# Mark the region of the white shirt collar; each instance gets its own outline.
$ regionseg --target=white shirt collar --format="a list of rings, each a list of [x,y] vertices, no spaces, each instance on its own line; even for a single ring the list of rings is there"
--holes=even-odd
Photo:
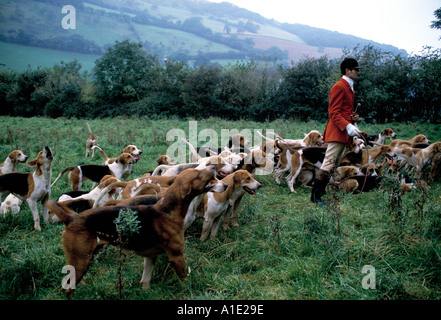
[[[353,92],[354,92],[354,81],[350,78],[345,75],[343,75],[342,78],[348,82]]]

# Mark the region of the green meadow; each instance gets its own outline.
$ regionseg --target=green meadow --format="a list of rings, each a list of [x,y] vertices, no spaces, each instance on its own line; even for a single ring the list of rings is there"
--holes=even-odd
[[[331,190],[325,198],[331,203],[324,209],[310,203],[310,189],[296,186],[297,193],[291,193],[285,182],[278,186],[270,174],[255,177],[263,185],[254,196],[246,194],[240,208],[239,227],[226,231],[220,228],[217,238],[199,242],[202,221],[197,219],[185,234],[186,260],[190,274],[187,280],[180,280],[164,255],[160,256],[156,263],[150,290],[143,290],[139,283],[142,273],[143,258],[127,251],[120,269],[119,248],[108,246],[96,254],[88,272],[77,287],[74,298],[78,300],[221,300],[374,300],[441,299],[441,182],[429,182],[430,188],[411,191],[403,195],[396,192],[393,183],[385,184],[383,188],[366,193],[350,195]],[[55,223],[42,223],[42,232],[34,231],[32,215],[27,205],[23,205],[19,214],[0,216],[0,300],[66,300],[60,289],[65,274],[61,270],[66,264],[60,237],[65,226]],[[0,117],[0,162],[5,159],[10,151],[20,148],[32,161],[45,144],[50,146],[54,154],[52,169],[52,180],[66,167],[86,163],[102,164],[103,158],[99,153],[93,158],[85,158],[85,142],[88,136],[86,120],[37,118]],[[98,143],[109,156],[116,157],[127,144],[136,144],[143,152],[140,161],[134,165],[131,179],[155,168],[157,157],[165,153],[175,141],[167,141],[167,134],[172,129],[180,129],[189,137],[189,122],[181,120],[156,120],[126,117],[122,118],[88,120],[92,130],[99,138]],[[197,121],[199,135],[206,127],[215,130],[220,138],[222,129],[258,129],[264,132],[271,129],[283,137],[298,139],[314,128],[323,132],[325,123],[278,120],[270,122],[228,121],[214,118]],[[397,134],[397,138],[407,139],[422,132],[433,142],[441,140],[441,132],[436,125],[420,123],[395,123],[384,125],[372,125],[361,123],[360,128],[370,134],[377,134],[387,127],[392,127]],[[51,189],[51,200],[71,189],[65,176]],[[31,171],[25,164],[18,164],[17,171]],[[83,188],[88,189],[92,186],[89,180]]]
[[[0,63],[4,65],[0,66],[0,70],[12,70],[20,72],[24,72],[30,68],[34,69],[41,68],[51,68],[55,65],[60,63],[60,61],[69,62],[76,60],[80,62],[82,66],[82,71],[92,72],[95,65],[95,60],[99,58],[99,56],[79,53],[71,53],[67,52],[34,47],[30,47],[8,43],[0,42]]]

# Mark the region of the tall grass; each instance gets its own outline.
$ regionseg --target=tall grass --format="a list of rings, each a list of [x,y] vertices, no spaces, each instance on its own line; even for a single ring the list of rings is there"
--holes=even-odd
[[[89,270],[77,288],[74,298],[79,300],[120,299],[118,280],[120,271],[124,288],[123,299],[313,299],[441,299],[441,221],[440,182],[431,183],[431,188],[424,191],[424,199],[415,191],[402,195],[399,205],[400,220],[391,208],[391,199],[387,190],[377,190],[357,195],[346,195],[336,192],[333,207],[321,209],[309,202],[310,189],[296,186],[296,194],[291,193],[285,182],[279,187],[271,176],[258,176],[257,180],[263,184],[257,195],[246,195],[241,205],[239,219],[240,226],[227,231],[220,230],[217,239],[200,242],[202,221],[196,220],[186,233],[186,259],[190,273],[188,280],[179,280],[165,255],[158,257],[150,291],[144,291],[139,283],[142,273],[142,258],[128,251],[122,269],[118,265],[119,248],[108,246],[96,254]],[[61,243],[61,234],[64,228],[61,224],[42,224],[42,232],[34,232],[32,216],[28,207],[24,204],[19,214],[0,217],[0,299],[65,299],[60,290],[63,277],[62,268],[66,263]],[[2,161],[12,149],[20,148],[33,160],[44,145],[49,145],[54,152],[53,177],[65,167],[83,163],[103,163],[100,153],[93,158],[85,158],[85,141],[88,135],[85,121],[72,119],[18,118],[0,117],[0,157]],[[109,156],[117,156],[127,144],[134,144],[144,151],[131,176],[135,178],[155,168],[157,156],[165,153],[172,142],[165,142],[166,133],[173,128],[183,129],[188,135],[188,122],[176,120],[152,120],[140,118],[115,118],[89,121],[93,131],[99,138],[99,144]],[[299,138],[312,129],[324,130],[324,123],[281,120],[263,123],[207,119],[198,122],[198,129],[212,128],[220,134],[220,129],[272,129],[284,137]],[[441,133],[431,124],[395,124],[389,125],[403,138],[409,138],[418,133],[424,133],[433,141],[441,140]],[[376,271],[376,289],[370,290],[362,288],[362,267],[371,264]],[[67,179],[61,179],[52,189],[51,199],[55,199],[63,192],[71,190]],[[361,129],[373,134],[383,131],[384,125],[361,125]],[[21,163],[17,171],[32,171]],[[86,182],[84,188],[90,188],[92,183]]]

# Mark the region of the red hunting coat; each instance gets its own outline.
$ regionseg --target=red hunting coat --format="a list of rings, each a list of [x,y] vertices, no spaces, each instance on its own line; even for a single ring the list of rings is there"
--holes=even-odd
[[[324,134],[324,142],[339,142],[348,144],[353,140],[348,134],[345,129],[348,124],[352,123],[351,116],[353,114],[354,98],[354,94],[348,82],[342,78],[331,89],[329,95],[329,105],[328,107],[329,119],[326,126]]]

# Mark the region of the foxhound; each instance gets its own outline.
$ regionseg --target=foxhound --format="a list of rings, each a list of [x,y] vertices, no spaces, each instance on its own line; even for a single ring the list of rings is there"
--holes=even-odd
[[[323,162],[326,152],[327,148],[319,147],[308,147],[306,148],[290,148],[291,158],[291,167],[290,165],[291,171],[286,179],[291,192],[295,193],[294,186],[296,179],[300,173],[303,166],[303,164],[307,163],[319,169]],[[365,146],[363,140],[353,136],[353,144],[349,148],[347,147],[345,152],[353,151],[357,153],[363,153],[363,150],[365,150]],[[280,175],[280,171],[275,173]]]
[[[152,176],[158,175],[167,176],[171,176],[176,175],[185,170],[189,168],[192,168],[200,170],[208,167],[209,166],[214,165],[216,171],[220,176],[224,177],[231,173],[237,169],[237,165],[228,163],[226,159],[219,156],[211,156],[213,157],[204,158],[199,160],[200,162],[172,165],[160,165],[153,171]]]
[[[276,135],[276,139],[272,139],[262,135],[260,132],[256,132],[261,136],[265,139],[265,140],[274,142],[276,141],[280,141],[281,143],[286,144],[292,147],[319,147],[323,146],[324,142],[323,140],[323,136],[319,131],[315,130],[312,130],[308,133],[303,133],[305,138],[301,139],[287,139],[283,138],[278,135]]]
[[[137,146],[133,145],[128,145],[123,149],[122,153],[128,153],[133,157],[134,161],[134,163],[138,162],[143,151],[138,148]],[[119,158],[109,158],[99,146],[96,146],[92,149],[98,149],[105,159],[105,161],[102,165],[109,165],[115,162]],[[126,168],[122,175],[121,180],[127,180],[129,176],[132,171],[132,164],[129,164]]]
[[[340,182],[344,179],[348,177],[357,176],[355,175],[360,175],[360,170],[358,167],[352,166],[340,166],[336,168],[331,176],[329,183],[331,184]]]
[[[430,173],[429,176],[429,180],[432,181],[436,181],[439,177],[441,174],[441,154],[438,154],[434,156],[432,160]]]
[[[368,146],[372,146],[370,147],[385,145],[386,139],[388,138],[392,139],[396,137],[396,133],[391,128],[387,128],[377,135],[367,135],[366,133],[366,140],[368,144]]]
[[[0,164],[0,175],[16,171],[16,167],[18,163],[24,163],[27,161],[28,157],[20,150],[15,150],[11,152],[10,152],[8,156],[3,163]]]
[[[212,239],[216,237],[220,220],[228,208],[231,198],[236,198],[238,194],[242,192],[242,190],[252,195],[256,195],[256,190],[260,188],[261,184],[246,170],[239,170],[220,180],[228,185],[225,191],[220,193],[207,193],[198,207],[197,212],[198,215],[204,217],[204,221],[200,241],[205,241],[209,235]]]
[[[86,150],[85,157],[88,157],[90,150],[92,150],[92,154],[91,156],[93,159],[95,152],[94,148],[92,147],[97,146],[98,138],[92,131],[88,122],[86,122],[90,135],[86,141]]]
[[[392,157],[395,155],[394,148],[388,145],[381,145],[383,146],[378,146],[367,150],[367,152],[349,152],[342,158],[341,163],[343,164],[347,163],[356,165],[360,167],[364,166],[368,163],[372,163],[377,164],[386,157]]]
[[[403,160],[410,166],[415,168],[416,172],[415,176],[417,179],[421,178],[422,171],[426,165],[427,165],[431,162],[433,157],[437,154],[441,153],[441,142],[436,142],[423,149],[407,147],[403,147],[397,146],[395,149],[395,153],[399,160]]]
[[[242,134],[236,134],[231,137],[226,146],[222,148],[206,147],[194,147],[190,142],[183,138],[182,139],[189,147],[191,155],[191,161],[196,162],[202,158],[219,155],[223,151],[230,151],[234,153],[239,153],[243,152],[248,153],[249,149],[248,148],[249,142]]]
[[[111,184],[120,180],[110,175],[105,175],[97,187],[88,192],[80,191],[75,191],[63,194],[57,199],[57,202],[61,203],[76,212],[81,212],[92,208],[96,202],[95,201],[102,190]],[[109,189],[105,195],[101,196],[101,200],[97,201],[97,206],[103,206],[105,202],[111,199],[114,194],[116,193],[117,189]],[[49,212],[52,217],[52,221],[56,222],[60,221],[57,216]],[[82,193],[75,196],[70,196],[76,193]]]
[[[322,134],[316,130],[311,130],[308,134],[304,133],[305,137],[303,139],[299,139],[295,140],[289,139],[276,140],[276,145],[277,149],[275,152],[275,156],[278,156],[278,162],[275,168],[274,175],[277,184],[280,184],[283,177],[291,168],[291,158],[292,152],[289,150],[293,148],[306,147],[322,147],[324,143]]]
[[[36,168],[35,172],[31,173],[11,172],[6,174],[0,175],[0,200],[3,193],[12,193],[21,200],[27,202],[32,213],[34,221],[34,229],[41,232],[40,220],[37,206],[37,202],[41,202],[43,207],[42,211],[44,220],[46,223],[49,219],[48,211],[46,204],[50,196],[51,167],[53,159],[53,155],[51,149],[47,146],[45,146],[42,151],[40,151],[36,159],[27,163],[28,167]]]
[[[133,145],[128,145],[123,149],[122,153],[129,153],[134,159],[135,163],[139,161],[141,154],[142,156],[143,151],[138,148],[137,146]],[[103,150],[98,146],[95,146],[91,149],[98,149],[103,156],[105,160],[106,161],[102,164],[104,165],[108,165],[116,161],[119,158],[109,158]]]
[[[74,266],[76,275],[74,284],[78,284],[86,273],[92,261],[93,255],[98,246],[104,244],[120,245],[144,257],[144,267],[141,282],[144,289],[149,289],[155,261],[159,254],[166,253],[171,264],[179,276],[187,277],[184,249],[185,243],[184,239],[183,222],[189,204],[195,196],[205,193],[216,187],[220,182],[211,170],[198,170],[190,169],[181,173],[164,195],[163,200],[151,206],[109,206],[96,208],[85,211],[78,215],[70,209],[54,201],[49,201],[48,205],[51,211],[55,213],[65,225],[65,230],[62,237],[62,242],[68,265]],[[118,232],[114,221],[125,208],[137,212],[136,219],[139,225],[138,231],[129,235],[123,243],[119,239]],[[73,288],[63,289],[70,297],[73,293]]]
[[[340,190],[345,193],[367,192],[380,187],[381,182],[382,178],[381,176],[371,176],[359,175],[357,176],[349,177],[341,181],[338,186]]]
[[[395,148],[401,146],[410,147],[414,147],[419,144],[430,144],[430,142],[425,135],[421,134],[414,136],[412,139],[408,140],[396,139],[390,142],[389,146],[393,148]]]
[[[68,167],[63,170],[54,181],[51,186],[53,186],[61,177],[65,172],[69,171],[68,177],[70,181],[72,186],[72,190],[76,191],[80,189],[84,180],[89,179],[96,183],[100,182],[102,178],[106,175],[112,175],[120,180],[122,177],[130,168],[129,166],[135,162],[134,158],[128,153],[122,153],[117,159],[116,161],[108,165],[102,165],[86,164],[73,167]]]
[[[102,189],[95,199],[95,204],[93,204],[93,208],[104,205],[108,205],[106,202],[112,199],[108,199],[103,200],[103,196],[109,193],[109,191],[113,190],[117,188],[122,188],[117,200],[123,200],[135,197],[139,195],[143,195],[148,194],[158,195],[162,190],[161,184],[154,181],[153,177],[141,177],[127,182],[123,181],[114,182],[108,185]],[[166,185],[168,188],[175,179],[170,179]]]
[[[0,164],[0,175],[16,171],[16,167],[18,163],[25,163],[28,158],[21,150],[15,150],[10,152],[8,156],[2,164]],[[20,207],[23,201],[12,194],[9,194],[2,203],[0,198],[1,207],[0,205],[0,214],[13,213],[17,213],[20,211]]]

